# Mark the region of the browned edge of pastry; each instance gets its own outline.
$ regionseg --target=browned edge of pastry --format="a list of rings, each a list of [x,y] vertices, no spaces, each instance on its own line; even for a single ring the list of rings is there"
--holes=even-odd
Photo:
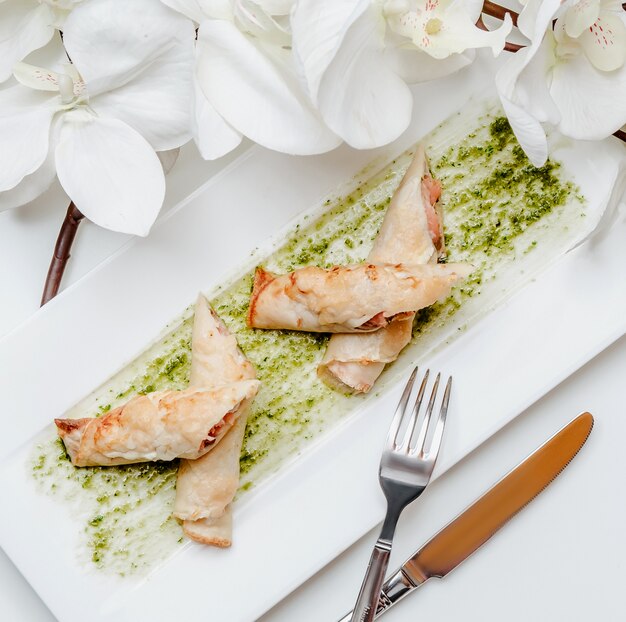
[[[218,536],[207,536],[188,528],[188,524],[194,521],[182,521],[182,527],[184,534],[192,540],[201,544],[218,547],[219,548],[228,548],[233,544],[231,539]]]
[[[76,430],[80,429],[84,427],[92,420],[88,418],[74,419],[61,419],[55,418],[54,422],[59,432],[59,435],[62,437]]]
[[[255,313],[257,300],[261,293],[267,286],[270,283],[275,279],[275,275],[272,273],[259,266],[256,269],[254,277],[253,288],[251,293],[248,313],[247,318],[247,325],[250,327],[254,327],[253,320]]]

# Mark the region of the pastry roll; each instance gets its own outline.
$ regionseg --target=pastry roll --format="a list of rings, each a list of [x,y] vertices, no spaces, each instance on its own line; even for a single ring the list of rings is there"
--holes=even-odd
[[[248,407],[253,398],[248,398],[240,406],[238,419],[228,433],[212,451],[197,460],[182,460],[179,468],[174,509],[174,515],[183,521],[184,532],[191,538],[202,543],[224,547],[230,546],[232,537],[232,514],[231,503],[239,486],[239,462],[246,423]],[[192,356],[190,385],[207,386],[213,383],[242,381],[255,378],[255,369],[239,349],[235,338],[212,310],[207,300],[200,294],[196,304],[192,341]]]
[[[471,272],[473,268],[467,264],[432,264],[424,265],[364,263],[345,267],[337,266],[328,270],[310,266],[279,276],[258,268],[255,275],[248,316],[248,323],[250,327],[272,329],[288,329],[315,332],[348,333],[366,333],[386,327],[393,318],[400,319],[447,296],[452,286]]]
[[[419,144],[413,159],[391,201],[379,232],[368,258],[372,262],[401,262],[415,264],[435,263],[445,250],[442,219],[439,204],[441,189],[439,182],[431,177],[423,146]],[[376,332],[364,334],[336,334],[331,337],[324,357],[318,368],[318,376],[328,384],[343,391],[368,392],[387,364],[393,362],[411,339],[414,313],[395,320],[386,327]]]
[[[259,383],[255,380],[244,380],[211,389],[191,388],[181,391],[161,391],[135,397],[125,404],[98,418],[70,419],[55,419],[55,423],[73,464],[77,466],[109,466],[159,460],[165,461],[180,457],[191,459],[196,459],[208,452],[226,433],[234,424],[239,414],[239,406],[256,393]]]
[[[229,547],[232,542],[232,502],[239,487],[239,463],[246,424],[246,419],[240,417],[229,432],[216,448],[198,460],[192,461],[182,461],[178,476],[175,508],[174,515],[183,520],[183,531],[190,538],[201,543],[221,547]],[[186,514],[190,518],[183,518]]]
[[[219,518],[209,518],[199,519],[195,521],[187,520],[183,521],[183,529],[185,534],[191,539],[202,544],[210,545],[222,548],[230,547],[232,543],[232,531],[233,527],[232,512],[232,507],[229,503],[224,512]]]

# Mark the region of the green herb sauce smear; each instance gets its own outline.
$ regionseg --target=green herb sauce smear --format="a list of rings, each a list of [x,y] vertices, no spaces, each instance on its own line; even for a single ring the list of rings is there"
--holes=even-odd
[[[457,116],[425,138],[434,176],[442,180],[447,261],[469,261],[477,268],[471,277],[446,300],[418,313],[413,343],[383,375],[373,396],[349,396],[333,391],[317,379],[316,371],[328,339],[326,335],[249,329],[245,323],[253,275],[249,272],[211,297],[213,305],[257,369],[262,386],[250,414],[241,459],[241,495],[301,453],[309,443],[366,400],[374,398],[405,371],[407,365],[429,354],[543,267],[545,253],[532,260],[537,248],[565,248],[571,241],[570,224],[583,214],[583,201],[574,185],[562,177],[559,163],[550,161],[538,170],[529,163],[515,139],[506,119],[488,111],[477,117]],[[73,468],[61,443],[50,429],[34,453],[30,467],[39,487],[67,503],[84,528],[80,555],[95,567],[122,575],[145,571],[167,557],[183,540],[181,528],[171,516],[174,495],[177,463],[156,463],[106,468]],[[305,217],[280,248],[262,262],[268,269],[282,273],[311,263],[325,267],[365,260],[393,194],[413,155],[407,152],[347,197],[327,201],[317,217]],[[186,387],[189,377],[192,317],[191,307],[182,321],[148,351],[70,412],[69,416],[99,416],[139,393]]]

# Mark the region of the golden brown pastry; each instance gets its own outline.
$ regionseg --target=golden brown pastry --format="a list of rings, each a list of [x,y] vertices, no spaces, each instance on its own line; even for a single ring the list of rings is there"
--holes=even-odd
[[[125,404],[98,418],[72,419],[55,419],[55,423],[73,464],[77,466],[107,466],[159,460],[165,461],[180,457],[191,459],[199,458],[213,448],[233,425],[239,415],[239,406],[257,392],[259,384],[257,380],[243,380],[212,389],[192,388],[181,391],[161,391],[135,397]]]
[[[364,263],[345,267],[337,266],[328,270],[310,266],[279,276],[257,268],[248,315],[249,327],[339,333],[366,333],[385,327],[389,322],[428,306],[448,295],[452,286],[471,272],[473,268],[467,264],[432,264],[424,265]]]
[[[232,515],[232,508],[229,504],[222,515],[217,518],[209,518],[199,519],[195,521],[187,520],[183,522],[183,529],[185,534],[191,539],[202,544],[224,548],[230,547],[232,543],[233,520]]]
[[[240,406],[238,419],[223,439],[211,452],[196,460],[182,460],[179,469],[174,510],[174,515],[183,521],[184,532],[191,538],[202,543],[223,547],[230,546],[232,539],[232,511],[231,504],[239,485],[239,462],[248,409],[253,397],[246,399]],[[255,378],[255,369],[239,349],[236,340],[212,309],[204,296],[200,295],[196,304],[192,340],[192,356],[190,385],[206,386],[214,382],[234,382]]]
[[[444,250],[443,226],[439,204],[441,187],[438,181],[432,178],[423,146],[418,145],[413,159],[391,201],[379,232],[368,258],[373,263],[385,262],[389,263],[400,262],[415,264],[435,263]],[[387,364],[394,361],[411,339],[414,314],[408,314],[401,319],[397,319],[378,331],[365,334],[336,334],[331,337],[324,357],[318,368],[318,376],[328,384],[345,391],[368,392]]]

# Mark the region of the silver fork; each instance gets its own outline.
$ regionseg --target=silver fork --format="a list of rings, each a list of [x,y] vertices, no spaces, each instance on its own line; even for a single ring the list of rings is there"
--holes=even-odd
[[[429,369],[425,373],[412,409],[407,408],[418,371],[417,366],[409,378],[397,408],[388,434],[379,469],[379,482],[387,500],[387,511],[380,535],[374,547],[366,573],[351,618],[351,622],[369,622],[374,620],[381,588],[387,568],[397,521],[404,508],[422,494],[430,479],[441,444],[451,390],[452,378],[448,378],[439,413],[435,421],[431,422],[441,374],[437,374],[423,419],[415,441],[413,441],[420,410],[429,377]],[[408,417],[408,422],[404,428],[402,439],[397,438]],[[431,439],[429,447],[425,447],[426,440],[430,435]]]

